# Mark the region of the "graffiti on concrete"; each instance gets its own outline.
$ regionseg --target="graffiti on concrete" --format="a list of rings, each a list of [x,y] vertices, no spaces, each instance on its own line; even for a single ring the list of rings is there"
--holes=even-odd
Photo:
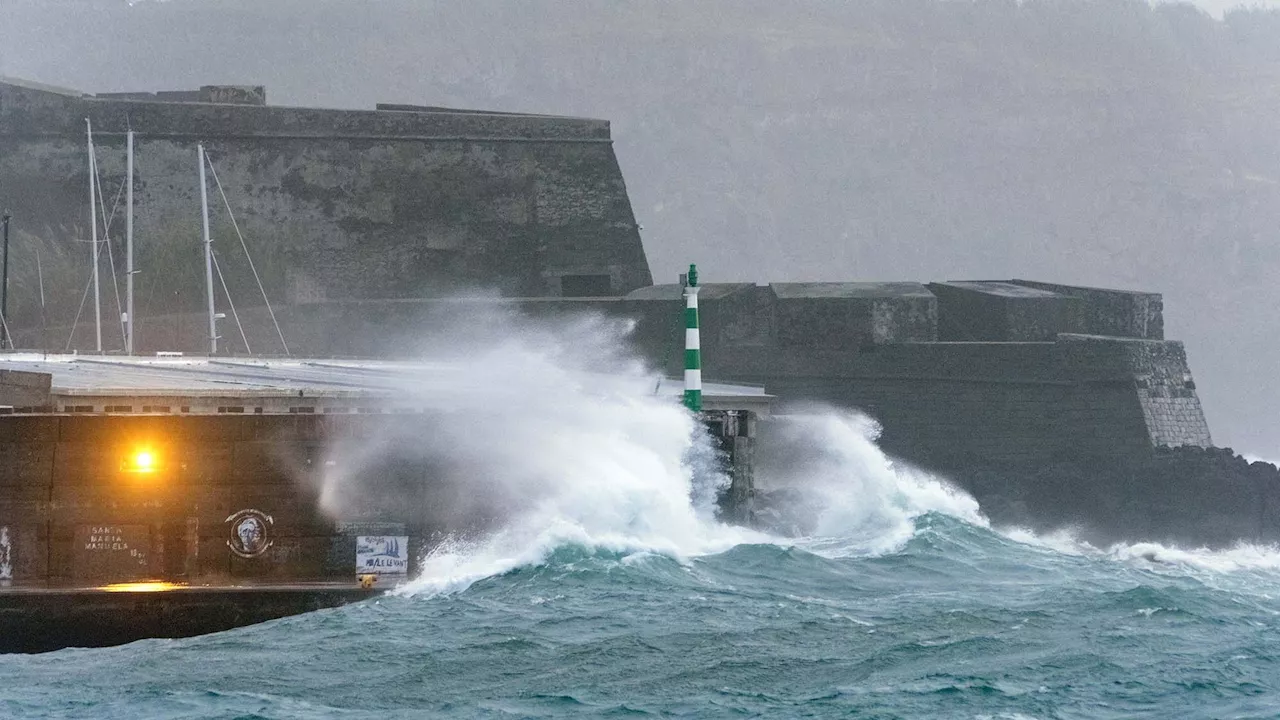
[[[244,509],[228,517],[225,522],[231,525],[231,537],[227,541],[228,547],[237,555],[244,558],[254,558],[260,556],[274,543],[269,536],[269,528],[275,523],[271,516],[254,509]]]

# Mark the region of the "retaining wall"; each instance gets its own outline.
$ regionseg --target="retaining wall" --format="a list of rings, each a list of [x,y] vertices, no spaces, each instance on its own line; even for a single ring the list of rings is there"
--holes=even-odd
[[[762,384],[785,405],[789,402],[814,401],[864,410],[883,423],[883,445],[897,455],[944,470],[988,462],[1036,464],[1076,457],[1123,457],[1161,446],[1208,446],[1212,443],[1181,342],[1062,333],[1045,342],[931,342],[935,302],[919,285],[901,284],[869,299],[872,288],[810,288],[811,298],[752,284],[710,284],[700,292],[703,355],[708,379]],[[496,340],[529,322],[568,322],[584,313],[635,321],[630,343],[656,369],[678,378],[682,367],[683,301],[676,286],[653,286],[621,298],[429,300],[306,304],[279,309],[295,355],[416,357],[436,353],[442,340],[454,348]],[[143,351],[201,347],[205,327],[200,316],[172,316],[150,320],[138,334]],[[262,308],[242,313],[255,352],[279,352],[280,346]],[[223,332],[228,349],[244,352],[234,328],[224,321]],[[79,341],[89,338],[82,325]]]
[[[122,186],[125,176],[125,129],[136,130],[135,225],[139,316],[199,308],[204,296],[196,144],[204,143],[270,298],[278,303],[441,296],[476,287],[511,296],[558,296],[564,293],[618,295],[652,282],[606,121],[475,112],[338,111],[258,106],[101,100],[0,82],[0,194],[14,217],[15,246],[10,291],[10,314],[19,324],[36,325],[40,317],[35,249],[40,248],[49,324],[69,325],[81,302],[90,260],[85,117],[94,121],[102,195],[111,221],[112,257],[103,259],[104,298],[112,297],[108,260],[124,268]],[[234,300],[259,305],[262,299],[214,179],[209,179],[214,248]],[[113,300],[107,300],[110,321],[117,318]]]

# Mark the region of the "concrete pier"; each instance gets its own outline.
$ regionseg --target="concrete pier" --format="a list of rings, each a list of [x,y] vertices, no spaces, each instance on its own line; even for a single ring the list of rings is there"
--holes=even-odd
[[[440,515],[440,496],[451,491],[431,458],[395,454],[394,446],[348,466],[344,455],[404,429],[430,427],[433,394],[423,383],[458,384],[445,366],[421,367],[412,363],[338,361],[50,357],[13,354],[0,357],[0,652],[35,652],[60,647],[109,645],[145,637],[179,637],[215,631],[368,598],[417,573],[422,559],[440,535],[472,529],[467,518]],[[748,523],[752,493],[751,452],[756,418],[767,414],[771,399],[760,387],[706,384],[702,417],[733,480],[722,502],[726,518]],[[320,507],[327,472],[359,472],[348,493]],[[682,390],[677,381],[663,381],[655,390],[675,404]],[[379,575],[374,591],[358,587],[359,576]],[[410,399],[402,391],[408,376],[423,391]]]
[[[180,638],[221,631],[283,617],[370,599],[386,591],[382,589],[363,589],[353,584],[316,583],[228,586],[188,586],[156,582],[87,587],[0,587],[0,653],[39,653],[70,647],[100,647],[122,644],[146,638]]]

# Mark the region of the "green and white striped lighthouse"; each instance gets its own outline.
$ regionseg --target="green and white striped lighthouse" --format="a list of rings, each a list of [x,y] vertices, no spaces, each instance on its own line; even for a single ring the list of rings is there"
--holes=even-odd
[[[686,333],[685,337],[684,404],[691,412],[702,412],[702,391],[699,322],[698,313],[698,279],[696,265],[691,264],[684,289],[684,296],[686,301],[685,318]]]

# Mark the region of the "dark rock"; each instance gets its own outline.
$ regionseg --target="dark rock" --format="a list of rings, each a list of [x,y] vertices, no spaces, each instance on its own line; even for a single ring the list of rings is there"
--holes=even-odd
[[[1020,525],[1040,531],[1073,526],[1083,539],[1098,544],[1144,540],[1192,546],[1225,547],[1241,542],[1266,543],[1280,542],[1280,468],[1264,462],[1250,463],[1228,448],[1158,448],[1149,455],[1116,460],[1073,459],[1031,468],[977,463],[966,469],[951,472],[949,477],[978,500],[984,512],[997,525]]]

